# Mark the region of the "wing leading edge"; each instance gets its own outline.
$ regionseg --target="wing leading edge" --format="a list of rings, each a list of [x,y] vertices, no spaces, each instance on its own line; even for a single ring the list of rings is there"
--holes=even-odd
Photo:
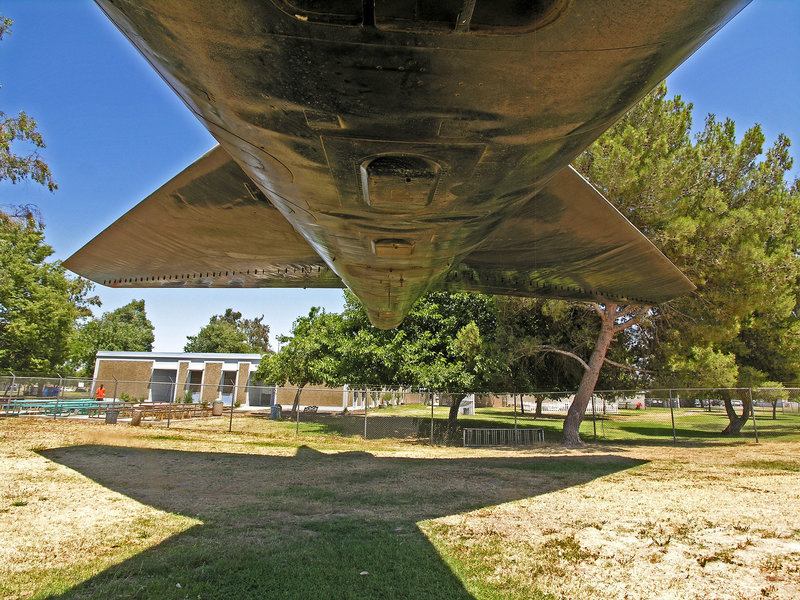
[[[341,288],[342,282],[222,148],[216,147],[160,188],[93,239],[64,263],[67,268],[96,282],[114,287],[302,287]],[[504,221],[485,242],[447,273],[432,289],[587,300],[611,300],[638,303],[659,303],[693,290],[694,286],[664,255],[575,170],[567,166],[513,218]]]
[[[160,188],[94,238],[65,262],[65,267],[98,283],[114,287],[306,287],[337,288],[344,287],[337,275],[331,271],[303,237],[299,235],[222,148],[217,146]]]

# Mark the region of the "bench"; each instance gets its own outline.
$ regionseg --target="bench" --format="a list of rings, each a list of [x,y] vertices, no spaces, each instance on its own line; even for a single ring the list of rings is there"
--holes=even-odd
[[[544,430],[540,428],[520,428],[516,429],[508,428],[463,428],[463,446],[468,447],[497,446],[528,445],[532,445],[538,442],[544,442]]]

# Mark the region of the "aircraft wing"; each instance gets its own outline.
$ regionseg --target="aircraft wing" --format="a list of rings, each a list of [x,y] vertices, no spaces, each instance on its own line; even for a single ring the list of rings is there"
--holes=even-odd
[[[94,238],[65,262],[63,266],[96,282],[114,287],[303,287],[338,288],[343,286],[338,276],[331,271],[305,239],[297,233],[289,223],[222,148],[217,146],[160,188]]]
[[[344,287],[339,279],[219,145],[183,171],[106,229],[65,262],[66,267],[98,283],[119,287]],[[513,218],[505,220],[487,240],[448,273],[436,288],[449,290],[589,300],[610,300],[639,303],[659,303],[695,288],[668,259],[571,166],[562,171]]]
[[[657,304],[694,290],[695,286],[636,228],[596,189],[569,165],[557,174],[544,189],[525,205],[515,217],[505,220],[483,244],[446,275],[438,288],[520,296],[534,296],[647,304]]]

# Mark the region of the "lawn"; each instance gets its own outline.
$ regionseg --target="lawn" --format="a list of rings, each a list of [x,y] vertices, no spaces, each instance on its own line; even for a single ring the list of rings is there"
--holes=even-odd
[[[581,426],[581,434],[584,440],[595,441],[601,444],[626,443],[660,445],[673,443],[672,417],[668,408],[649,408],[645,410],[621,410],[619,414],[597,415],[594,421],[588,414]],[[407,405],[368,410],[367,438],[408,437],[429,438],[431,409],[421,405]],[[714,413],[697,408],[676,408],[674,412],[676,440],[682,444],[718,442],[730,443],[732,439],[719,434],[729,422],[722,408],[715,408]],[[301,412],[300,432],[345,436],[364,435],[363,415],[309,415]],[[787,441],[800,441],[800,414],[794,412],[778,413],[773,421],[770,409],[761,409],[756,413],[759,438]],[[513,427],[515,422],[513,407],[478,408],[473,416],[460,415],[457,420],[462,427]],[[556,442],[560,439],[564,415],[546,415],[539,419],[517,412],[516,425],[522,428],[532,427],[544,429],[546,441]],[[436,442],[443,442],[449,407],[434,407],[435,436]],[[748,421],[735,441],[744,443],[755,439],[752,421]],[[287,433],[294,434],[295,424],[284,422],[282,426]]]
[[[769,436],[758,446],[746,438],[732,442],[688,433],[702,425],[703,414],[688,413],[681,422],[691,442],[679,446],[640,444],[650,427],[662,427],[662,417],[631,412],[605,421],[603,443],[568,451],[553,443],[531,449],[471,449],[429,446],[414,442],[337,435],[317,423],[304,423],[298,437],[292,424],[251,417],[235,417],[231,434],[219,419],[140,427],[14,417],[0,421],[0,598],[498,598],[795,598],[800,596],[800,522],[795,509],[800,498],[800,463],[796,421],[788,423],[789,433]],[[475,421],[502,422],[508,414],[483,415]],[[554,433],[561,426],[557,420],[542,420]]]

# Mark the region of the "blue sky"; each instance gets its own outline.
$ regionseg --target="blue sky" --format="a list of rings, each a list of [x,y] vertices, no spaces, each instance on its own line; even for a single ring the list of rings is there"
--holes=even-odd
[[[48,145],[43,153],[60,187],[53,195],[32,183],[0,184],[0,205],[36,203],[44,217],[47,241],[55,250],[54,258],[64,259],[166,181],[216,144],[214,140],[94,5],[87,0],[0,0],[0,13],[14,20],[12,31],[0,44],[0,109],[11,115],[23,109],[36,119]],[[668,79],[669,90],[695,105],[695,124],[700,127],[707,112],[734,119],[739,133],[760,122],[770,144],[781,131],[795,142],[793,176],[800,176],[800,0],[756,0]],[[252,318],[263,314],[273,333],[289,333],[292,321],[315,305],[340,311],[343,297],[338,290],[115,290],[98,286],[96,292],[104,303],[97,313],[120,307],[132,299],[145,298],[148,315],[155,325],[157,351],[176,351],[214,315],[231,307]]]

